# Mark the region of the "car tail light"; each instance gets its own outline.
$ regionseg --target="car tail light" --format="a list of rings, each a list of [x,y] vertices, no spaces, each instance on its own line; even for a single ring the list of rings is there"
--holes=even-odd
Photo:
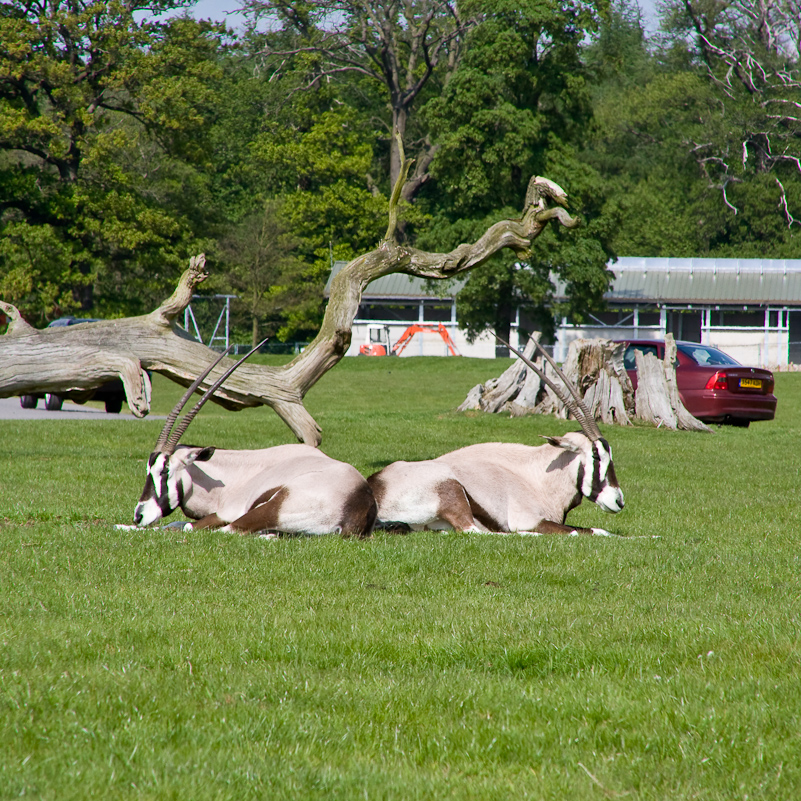
[[[763,390],[765,394],[771,394],[774,390],[774,378],[772,377],[763,381]]]
[[[726,390],[728,387],[728,381],[727,374],[723,371],[718,371],[710,377],[706,384],[706,389],[711,390]]]

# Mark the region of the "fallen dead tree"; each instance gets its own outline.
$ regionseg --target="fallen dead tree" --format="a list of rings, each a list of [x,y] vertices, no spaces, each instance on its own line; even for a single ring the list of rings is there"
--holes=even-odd
[[[301,442],[317,446],[321,440],[321,430],[302,402],[309,389],[343,357],[351,341],[351,329],[365,286],[377,278],[394,272],[434,279],[447,279],[476,268],[504,247],[526,258],[534,241],[551,220],[570,228],[578,224],[564,209],[567,197],[561,187],[542,177],[531,178],[520,218],[498,221],[473,244],[462,244],[449,253],[428,253],[397,242],[398,204],[410,165],[406,160],[390,199],[388,230],[376,249],[351,261],[333,280],[329,303],[317,338],[299,355],[285,366],[243,365],[212,398],[231,411],[261,405],[271,406]],[[137,416],[146,416],[150,407],[150,382],[146,371],[158,372],[186,387],[214,358],[209,348],[191,338],[177,323],[197,286],[207,277],[204,256],[194,257],[172,296],[149,315],[39,331],[26,323],[13,305],[0,302],[10,321],[6,335],[0,337],[0,397],[46,392],[88,391],[113,378],[122,378],[130,410]],[[198,390],[205,391],[232,362],[226,358]]]
[[[712,430],[689,413],[682,403],[678,391],[675,374],[676,344],[669,333],[665,340],[665,358],[662,362],[652,354],[635,353],[638,375],[638,385],[636,393],[622,362],[627,345],[603,339],[580,339],[571,341],[563,370],[566,376],[579,390],[584,402],[597,421],[629,425],[637,421],[671,429],[707,431]],[[499,377],[473,387],[458,410],[479,410],[491,413],[507,412],[514,416],[529,414],[551,414],[566,419],[568,412],[559,396],[518,359]],[[540,357],[532,361],[556,384],[563,383],[550,365]],[[538,334],[533,334],[523,354],[531,360]]]

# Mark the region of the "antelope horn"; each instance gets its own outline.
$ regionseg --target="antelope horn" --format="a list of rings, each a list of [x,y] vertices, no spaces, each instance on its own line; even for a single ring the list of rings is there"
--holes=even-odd
[[[526,356],[506,342],[496,334],[496,339],[514,353],[544,381],[557,395],[563,403],[573,414],[587,436],[594,441],[603,436],[593,416],[587,407],[577,389],[565,375],[552,358],[538,341],[534,340],[537,349],[549,363],[563,382],[565,386],[573,397],[572,399],[564,393],[563,389],[556,384]]]
[[[205,403],[214,393],[231,375],[238,367],[265,344],[269,338],[265,338],[231,367],[224,372],[222,376],[211,385],[192,409],[183,417],[169,437],[167,447],[172,453],[189,425]],[[212,368],[230,351],[229,347],[201,379],[208,375]]]
[[[170,437],[171,430],[180,412],[194,392],[208,375],[230,351],[233,345],[231,345],[191,384],[182,397],[174,407],[167,417],[164,426],[156,444],[154,451],[164,451],[166,445]]]

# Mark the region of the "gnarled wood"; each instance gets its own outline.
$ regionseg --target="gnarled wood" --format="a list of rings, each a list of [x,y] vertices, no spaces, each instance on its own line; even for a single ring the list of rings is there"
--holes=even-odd
[[[365,288],[374,279],[395,272],[442,280],[476,268],[504,247],[525,256],[535,240],[552,219],[569,228],[579,224],[563,209],[549,204],[566,205],[566,194],[558,185],[537,176],[530,180],[521,219],[503,220],[491,226],[476,243],[460,245],[449,253],[430,253],[399,244],[396,237],[397,205],[408,168],[408,162],[391,197],[388,232],[376,249],[351,261],[335,278],[320,331],[311,344],[289,364],[279,367],[245,364],[215,394],[212,400],[232,410],[261,405],[271,406],[301,442],[317,446],[321,440],[321,430],[302,403],[307,391],[344,356],[351,341],[351,328]],[[7,334],[0,338],[0,397],[45,392],[86,391],[118,376],[123,378],[131,412],[141,417],[150,411],[146,370],[160,373],[187,387],[215,355],[180,327],[177,320],[190,301],[193,291],[207,276],[204,256],[194,257],[172,296],[150,315],[38,331],[25,323],[12,305],[2,304],[11,321]],[[232,362],[226,358],[197,391],[203,392]]]
[[[665,359],[660,362],[655,356],[637,351],[638,389],[635,393],[623,363],[626,345],[603,339],[580,339],[571,341],[563,370],[566,376],[579,390],[594,419],[606,423],[631,424],[634,419],[660,427],[685,430],[712,431],[709,427],[691,415],[680,401],[675,374],[676,344],[671,334],[666,336]],[[552,414],[565,419],[567,411],[561,399],[521,362],[515,362],[500,377],[474,387],[459,409],[479,409],[489,412],[508,411],[514,416],[529,414]],[[547,365],[543,366],[538,359],[536,363],[557,385],[562,382]],[[525,350],[534,348],[531,340]]]
[[[659,427],[664,426],[673,430],[691,430],[711,432],[710,428],[691,414],[681,402],[676,382],[675,363],[677,350],[674,338],[670,333],[665,336],[665,356],[661,362],[654,354],[644,354],[640,351],[635,351],[635,356],[638,374],[638,385],[635,397],[637,419],[649,422]]]

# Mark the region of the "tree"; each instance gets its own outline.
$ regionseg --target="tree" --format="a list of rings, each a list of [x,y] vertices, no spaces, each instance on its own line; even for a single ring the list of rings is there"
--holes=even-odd
[[[696,159],[710,180],[717,181],[726,205],[735,211],[726,191],[730,183],[747,180],[749,176],[771,173],[777,188],[778,204],[789,226],[798,222],[792,213],[784,182],[785,178],[796,178],[801,170],[801,78],[798,44],[801,39],[801,6],[781,0],[735,0],[725,3],[711,3],[706,0],[679,0],[667,6],[666,26],[675,39],[687,38],[693,43],[705,74],[728,121],[725,139],[705,138],[695,144]]]
[[[344,356],[351,340],[351,329],[365,285],[377,278],[397,271],[428,278],[446,278],[476,268],[502,248],[510,248],[523,257],[551,220],[572,228],[576,223],[564,209],[565,193],[550,180],[534,177],[529,183],[520,219],[497,221],[473,244],[463,244],[448,253],[428,253],[397,242],[398,205],[408,170],[406,161],[390,200],[388,229],[377,247],[351,261],[333,280],[330,300],[318,336],[301,354],[282,368],[247,365],[237,372],[215,400],[231,408],[267,404],[273,408],[302,442],[318,445],[321,431],[302,403],[307,391]],[[172,296],[149,316],[37,331],[23,320],[14,306],[0,301],[0,307],[11,319],[7,334],[0,338],[0,396],[6,397],[41,390],[88,389],[118,375],[123,381],[130,409],[141,416],[149,410],[149,381],[147,369],[157,370],[188,386],[210,361],[210,351],[174,324],[189,302],[196,286],[206,278],[204,257],[193,260]]]
[[[596,107],[607,144],[606,155],[616,152],[630,225],[624,221],[617,236],[620,248],[643,255],[689,255],[707,252],[721,255],[790,257],[798,251],[791,235],[801,212],[801,139],[797,109],[801,107],[796,41],[801,18],[796,7],[771,0],[741,0],[717,4],[704,0],[673,0],[662,7],[662,49],[654,49],[649,74],[643,74],[638,85],[611,89]]]
[[[581,210],[585,225],[566,238],[554,229],[544,233],[534,261],[516,259],[507,254],[497,256],[481,273],[474,273],[458,296],[459,318],[471,339],[489,327],[506,340],[518,305],[529,305],[541,329],[553,331],[553,314],[569,311],[552,307],[552,272],[567,280],[571,290],[570,313],[577,318],[600,305],[609,280],[605,267],[611,253],[609,241],[613,225],[606,211],[606,190],[600,175],[583,164],[578,151],[593,120],[586,68],[581,59],[581,42],[598,25],[599,16],[593,5],[580,3],[544,4],[536,0],[514,1],[477,4],[482,10],[481,22],[469,32],[461,65],[439,96],[429,100],[422,112],[439,149],[431,170],[433,181],[420,197],[426,209],[437,209],[431,230],[420,233],[420,244],[448,246],[485,224],[492,209],[509,207],[528,173],[556,174],[558,183],[571,187],[571,207]]]
[[[289,307],[297,314],[310,303],[316,308],[319,303],[318,298],[301,279],[304,265],[293,255],[298,243],[282,218],[282,209],[278,202],[265,202],[263,210],[247,217],[224,236],[220,243],[220,254],[223,260],[223,282],[239,295],[239,306],[243,306],[250,318],[252,343],[255,347],[262,335],[260,329],[262,325],[269,336],[282,336],[281,326],[287,324],[282,312]]]
[[[738,3],[671,2],[661,6],[664,35],[646,41],[636,8],[623,0],[613,6],[612,15],[586,53],[594,76],[593,97],[597,127],[585,155],[609,179],[614,209],[620,220],[612,239],[613,250],[630,255],[659,256],[795,257],[798,249],[793,233],[801,202],[801,178],[796,159],[798,144],[796,125],[789,117],[782,120],[770,109],[800,101],[789,77],[795,74],[795,55],[770,17],[777,4]],[[771,58],[758,40],[777,37]],[[770,79],[780,49],[783,67]],[[758,12],[767,14],[764,24],[758,22]],[[754,70],[753,80],[746,77],[747,68]],[[772,147],[772,157],[759,153]]]
[[[136,13],[183,6],[183,0],[162,0],[155,4],[141,0],[57,0],[45,4],[36,0],[15,0],[0,7],[0,231],[0,254],[5,272],[0,291],[18,302],[30,317],[41,320],[68,311],[91,308],[99,285],[110,306],[135,308],[173,279],[188,248],[196,248],[209,218],[197,201],[203,190],[197,167],[206,157],[203,135],[204,118],[215,98],[210,85],[218,71],[214,59],[218,31],[187,19],[137,22]],[[127,278],[124,284],[115,279],[124,266]]]
[[[283,74],[287,59],[306,71],[307,79],[296,88],[307,89],[318,86],[321,82],[346,75],[367,80],[381,89],[390,114],[385,123],[390,153],[390,185],[395,186],[401,167],[401,154],[392,131],[398,131],[405,142],[413,138],[408,136],[411,119],[432,82],[442,87],[458,68],[466,34],[476,24],[477,16],[472,3],[458,4],[449,0],[411,0],[407,2],[368,0],[245,0],[242,7],[252,18],[254,26],[264,19],[274,21],[292,36],[275,37],[266,43],[264,54],[272,74]],[[405,200],[411,200],[428,179],[428,168],[437,149],[428,136],[419,131],[415,172],[403,188]]]

